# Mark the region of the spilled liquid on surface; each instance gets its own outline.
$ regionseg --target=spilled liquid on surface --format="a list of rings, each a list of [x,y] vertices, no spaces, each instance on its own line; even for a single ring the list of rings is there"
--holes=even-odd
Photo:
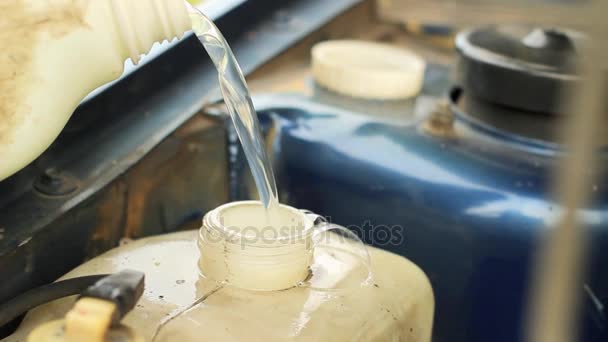
[[[219,30],[211,20],[194,7],[190,7],[189,12],[192,23],[193,30],[209,55],[217,69],[220,87],[221,91],[240,140],[258,190],[261,202],[267,209],[269,215],[278,203],[277,189],[271,164],[265,149],[256,112],[253,105],[248,88],[241,70],[230,47]]]

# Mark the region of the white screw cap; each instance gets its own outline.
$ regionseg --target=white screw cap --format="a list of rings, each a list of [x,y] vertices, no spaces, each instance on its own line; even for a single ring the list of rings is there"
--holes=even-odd
[[[387,44],[364,41],[350,40],[338,40],[319,43],[312,48],[312,69],[315,80],[320,85],[332,91],[348,96],[376,100],[394,100],[405,99],[417,95],[422,88],[425,66],[424,60],[410,50]]]

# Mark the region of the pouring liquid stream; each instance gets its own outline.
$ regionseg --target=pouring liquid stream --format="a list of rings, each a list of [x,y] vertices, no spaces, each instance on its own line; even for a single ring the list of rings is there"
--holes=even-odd
[[[258,120],[245,79],[232,51],[222,34],[212,21],[194,7],[189,6],[189,13],[192,23],[193,30],[213,62],[218,72],[219,83],[222,94],[247,159],[262,203],[266,209],[267,216],[271,215],[274,209],[278,204],[278,194],[272,166],[266,152]]]

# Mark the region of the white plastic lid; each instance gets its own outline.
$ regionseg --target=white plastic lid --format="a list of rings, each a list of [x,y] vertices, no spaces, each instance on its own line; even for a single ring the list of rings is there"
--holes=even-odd
[[[341,94],[361,98],[377,100],[396,100],[408,98],[417,95],[422,88],[425,66],[424,60],[410,50],[386,44],[365,41],[349,40],[326,41],[315,45],[312,50],[312,70],[316,81],[319,85]]]

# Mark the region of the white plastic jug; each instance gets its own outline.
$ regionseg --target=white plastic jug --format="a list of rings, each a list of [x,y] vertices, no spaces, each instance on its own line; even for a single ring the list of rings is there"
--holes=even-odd
[[[314,221],[316,216],[282,205],[275,221],[264,227],[264,210],[258,202],[236,202],[222,206],[207,214],[200,232],[188,231],[143,239],[117,248],[84,264],[68,274],[65,278],[133,269],[146,273],[145,291],[137,306],[122,322],[149,341],[391,341],[430,342],[435,301],[426,275],[415,265],[406,259],[382,250],[364,246],[359,242],[327,230],[334,226]],[[51,303],[32,311],[16,333],[7,341],[24,341],[32,329],[46,322],[62,318],[74,303],[74,297]]]
[[[0,0],[0,9],[2,16],[0,23],[0,134],[0,181],[8,177],[34,160],[55,140],[82,99],[94,89],[122,75],[125,60],[130,58],[135,62],[157,42],[181,36],[192,27],[183,0],[54,0],[50,1],[28,0]]]

